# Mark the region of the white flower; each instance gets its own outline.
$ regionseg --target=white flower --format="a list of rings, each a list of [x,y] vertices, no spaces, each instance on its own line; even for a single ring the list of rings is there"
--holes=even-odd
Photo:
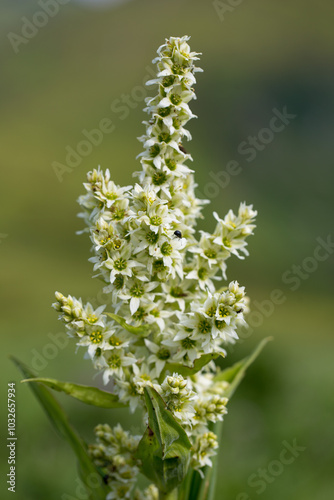
[[[223,247],[227,251],[234,254],[241,259],[245,258],[240,252],[247,256],[248,254],[246,238],[252,233],[255,226],[253,223],[256,216],[257,212],[252,209],[252,205],[248,206],[244,203],[240,204],[238,216],[235,215],[231,209],[224,219],[220,219],[217,213],[214,212],[214,216],[218,223],[215,232],[215,236],[214,243]]]
[[[110,347],[109,340],[115,331],[115,330],[109,327],[103,328],[96,326],[94,327],[92,326],[86,329],[85,335],[82,336],[77,344],[79,346],[83,346],[88,347],[88,354],[93,360],[97,349],[105,350]]]
[[[145,338],[145,344],[148,349],[152,354],[148,357],[147,362],[149,364],[155,364],[156,376],[159,377],[161,372],[170,358],[171,358],[171,352],[168,348],[159,345],[152,342]]]
[[[190,283],[188,280],[173,279],[175,280],[169,280],[168,283],[162,283],[162,291],[161,296],[163,296],[165,303],[170,304],[177,304],[179,309],[184,313],[186,303],[186,299],[188,303],[194,298],[194,294],[189,291]]]
[[[124,251],[117,251],[105,261],[104,266],[108,269],[110,269],[110,281],[112,284],[115,280],[117,275],[119,275],[131,277],[133,274],[132,268],[134,267],[143,266],[134,260],[130,259],[129,258],[131,254],[129,248],[125,247]]]
[[[106,353],[105,359],[106,367],[103,374],[103,380],[105,385],[108,384],[109,380],[111,376],[115,375],[120,378],[124,378],[124,367],[132,365],[136,362],[136,358],[132,355],[125,355],[125,351],[122,349],[118,349],[116,350],[112,350]]]
[[[175,359],[183,363],[192,365],[195,360],[200,356],[201,348],[201,343],[197,340],[193,338],[191,334],[192,330],[188,328],[184,327],[183,328],[180,324],[178,333],[174,337],[173,339],[167,339],[161,342],[162,344],[175,349],[176,347]]]
[[[134,315],[138,308],[146,304],[150,304],[154,299],[154,294],[149,293],[156,288],[160,284],[157,282],[146,282],[136,279],[138,280],[130,280],[127,285],[127,289],[119,293],[119,297],[123,300],[130,300],[130,309],[131,315]]]
[[[133,378],[133,382],[135,385],[139,394],[144,394],[144,387],[148,386],[152,387],[157,386],[157,374],[156,369],[150,369],[146,363],[143,363],[139,366],[135,364],[133,366],[134,377]]]

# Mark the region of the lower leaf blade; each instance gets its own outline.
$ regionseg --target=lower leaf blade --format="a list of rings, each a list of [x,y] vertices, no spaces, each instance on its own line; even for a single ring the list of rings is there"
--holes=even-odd
[[[79,466],[79,470],[81,478],[87,489],[89,500],[105,500],[108,491],[97,468],[96,468],[87,452],[87,448],[84,442],[69,422],[67,417],[60,405],[50,392],[49,390],[37,383],[32,383],[31,388],[37,399],[40,403],[56,431],[69,443],[77,458]],[[25,378],[35,378],[34,374],[24,363],[13,357],[11,358]],[[92,488],[90,484],[94,477],[94,484],[98,478],[99,486]]]

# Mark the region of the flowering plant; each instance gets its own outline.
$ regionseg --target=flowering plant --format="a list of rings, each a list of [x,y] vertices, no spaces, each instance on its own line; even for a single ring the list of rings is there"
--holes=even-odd
[[[148,118],[145,134],[140,138],[144,150],[140,155],[141,171],[135,173],[137,183],[122,188],[113,182],[109,170],[94,170],[88,174],[84,195],[80,196],[81,214],[92,244],[94,270],[110,300],[96,309],[92,305],[74,297],[57,292],[54,307],[76,345],[83,348],[96,369],[101,372],[108,391],[51,379],[37,378],[21,363],[17,362],[55,425],[70,442],[78,457],[83,480],[90,499],[113,499],[154,500],[158,499],[201,500],[214,498],[213,461],[217,452],[221,423],[227,411],[227,403],[247,368],[262,348],[263,342],[254,354],[224,371],[215,361],[226,356],[226,345],[236,343],[238,326],[246,324],[245,317],[248,311],[248,300],[244,288],[235,281],[228,283],[226,274],[227,260],[233,255],[241,259],[248,255],[246,238],[253,233],[256,210],[242,202],[236,215],[231,209],[223,219],[215,212],[216,226],[213,233],[202,231],[196,234],[196,224],[207,201],[196,198],[193,172],[186,163],[193,158],[183,147],[184,139],[190,140],[191,136],[185,126],[193,116],[188,103],[194,98],[195,74],[201,70],[195,64],[200,54],[189,51],[188,36],[169,38],[157,51],[157,78],[146,83],[157,88],[156,96],[146,99]],[[141,411],[145,429],[143,435],[135,436],[122,429],[120,424],[113,428],[106,424],[96,426],[96,443],[87,446],[70,426],[45,385],[64,392],[86,403],[107,408],[129,407],[130,412]],[[150,482],[144,490],[138,486],[138,476],[141,472]],[[100,480],[94,489],[88,479],[94,472]]]

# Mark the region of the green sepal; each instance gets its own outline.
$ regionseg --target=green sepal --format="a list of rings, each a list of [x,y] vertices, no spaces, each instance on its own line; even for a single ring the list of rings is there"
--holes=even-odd
[[[137,457],[141,462],[141,472],[150,480],[154,483],[163,494],[168,494],[180,485],[185,477],[188,471],[190,460],[190,452],[191,444],[186,433],[167,408],[165,403],[159,394],[151,387],[144,387],[145,401],[148,413],[148,426],[138,446],[137,453]]]
[[[94,387],[59,381],[54,379],[46,378],[30,378],[21,381],[24,382],[36,382],[41,383],[59,392],[63,392],[72,397],[84,403],[95,406],[105,408],[123,408],[127,406],[119,401],[118,396]]]
[[[65,413],[57,401],[50,392],[49,390],[37,383],[32,383],[31,388],[51,422],[53,426],[62,437],[68,441],[77,458],[78,462],[80,477],[87,489],[87,500],[105,500],[108,493],[108,488],[104,483],[101,474],[92,461],[88,453],[86,444],[77,433],[69,422]],[[24,364],[12,356],[11,358],[25,378],[34,378],[35,374]],[[99,487],[96,483],[97,478],[99,479]],[[94,489],[92,486],[94,477]]]
[[[191,376],[195,374],[211,361],[216,359],[220,356],[224,356],[223,353],[210,353],[202,355],[202,356],[194,361],[193,367],[189,367],[181,364],[175,363],[166,363],[164,368],[160,375],[159,380],[161,384],[165,377],[168,372],[172,374],[177,373],[185,377]]]
[[[123,317],[113,313],[104,313],[106,314],[115,321],[123,327],[124,329],[133,334],[140,337],[145,337],[149,335],[150,333],[150,325],[145,325],[137,327],[128,324]]]

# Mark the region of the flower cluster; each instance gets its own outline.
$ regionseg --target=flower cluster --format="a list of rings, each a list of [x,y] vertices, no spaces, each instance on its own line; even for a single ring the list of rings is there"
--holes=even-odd
[[[224,396],[224,384],[217,385],[212,381],[217,367],[212,360],[197,373],[196,362],[207,355],[226,355],[225,346],[236,341],[238,326],[244,325],[249,303],[244,288],[235,281],[227,282],[226,261],[233,255],[241,259],[247,254],[247,237],[253,233],[256,211],[242,202],[236,215],[230,210],[223,219],[213,213],[217,223],[213,233],[201,231],[196,234],[196,225],[206,200],[197,199],[193,172],[185,163],[192,158],[182,143],[192,138],[185,126],[193,116],[188,103],[195,98],[193,87],[196,82],[195,75],[200,69],[195,66],[199,54],[190,51],[187,37],[171,37],[158,49],[157,78],[147,83],[157,88],[156,96],[146,99],[149,120],[144,122],[147,131],[140,139],[145,150],[139,155],[142,170],[135,174],[139,181],[132,186],[119,187],[111,179],[110,171],[94,170],[87,175],[86,193],[78,199],[92,244],[94,272],[104,283],[103,291],[110,296],[111,316],[101,306],[97,309],[74,298],[57,293],[55,307],[78,346],[84,346],[95,367],[102,371],[105,384],[110,383],[110,390],[134,411],[138,406],[144,408],[144,387],[149,385],[155,388],[177,420],[184,426],[193,444],[193,467],[200,468],[209,464],[217,446],[216,437],[209,430],[209,423],[221,420],[226,412],[227,400]],[[100,427],[98,431],[99,444],[91,449],[95,458],[103,463],[112,463],[112,467],[107,466],[115,485],[109,498],[127,498],[135,470],[129,449],[119,443],[129,438],[123,432]],[[177,372],[176,365],[195,369],[192,375],[184,378]],[[215,281],[222,281],[226,283],[216,291]],[[123,484],[123,473],[129,476],[127,484]],[[114,493],[117,485],[125,494]],[[156,498],[152,492],[142,498]]]

